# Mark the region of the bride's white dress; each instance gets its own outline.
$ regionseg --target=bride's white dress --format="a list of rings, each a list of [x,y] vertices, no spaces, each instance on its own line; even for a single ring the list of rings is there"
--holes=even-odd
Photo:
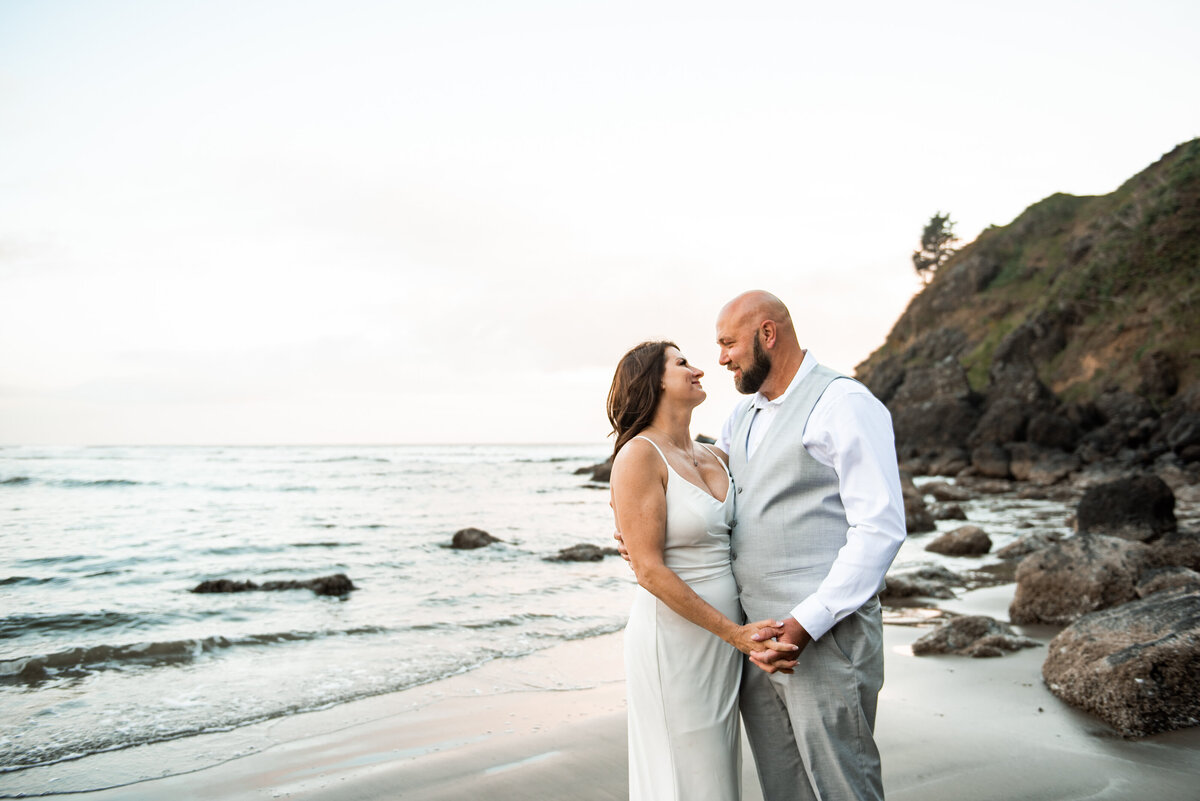
[[[629,751],[630,801],[738,801],[740,797],[740,724],[738,714],[738,694],[743,660],[740,653],[715,635],[681,617],[645,589],[638,586],[625,633]],[[665,563],[705,601],[737,623],[742,615],[730,563],[729,534],[734,512],[734,485],[730,477],[724,502],[678,475],[667,463]]]

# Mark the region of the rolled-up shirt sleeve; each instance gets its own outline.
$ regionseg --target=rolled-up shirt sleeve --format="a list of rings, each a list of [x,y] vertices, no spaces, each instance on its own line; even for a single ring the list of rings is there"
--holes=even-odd
[[[803,445],[817,461],[835,470],[849,527],[844,545],[839,551],[829,572],[814,594],[802,600],[790,613],[815,640],[874,596],[906,536],[903,499],[899,478],[891,417],[886,407],[857,382],[837,380],[831,383],[809,417],[803,436]]]

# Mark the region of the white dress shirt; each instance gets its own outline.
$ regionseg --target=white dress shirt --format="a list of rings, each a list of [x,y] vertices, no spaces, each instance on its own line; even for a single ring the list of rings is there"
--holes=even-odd
[[[833,469],[838,476],[840,495],[849,525],[845,541],[828,573],[814,594],[801,600],[789,613],[817,640],[843,618],[859,608],[876,593],[906,535],[904,510],[890,412],[863,385],[853,380],[834,379],[814,406],[802,433],[802,445],[817,462]],[[785,392],[772,401],[757,392],[751,403],[759,409],[751,423],[747,444],[748,462],[764,439],[782,404],[795,387],[818,365],[810,351]],[[724,425],[717,445],[728,455],[737,408]]]

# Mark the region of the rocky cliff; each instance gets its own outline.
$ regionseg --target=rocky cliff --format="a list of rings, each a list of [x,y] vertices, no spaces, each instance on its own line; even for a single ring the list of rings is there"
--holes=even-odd
[[[1182,144],[1109,195],[1089,197],[1055,194],[1029,207],[1008,226],[989,228],[950,259],[901,316],[883,346],[857,367],[857,374],[892,410],[901,460],[913,473],[971,474],[1054,483],[1091,464],[1171,466],[1200,478],[1200,141]]]

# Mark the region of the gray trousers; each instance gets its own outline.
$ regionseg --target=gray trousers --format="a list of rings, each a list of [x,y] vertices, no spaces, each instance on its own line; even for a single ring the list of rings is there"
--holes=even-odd
[[[768,674],[748,663],[744,669],[740,697],[740,709],[766,801],[882,801],[883,796],[879,753],[873,738],[878,693],[883,681],[882,621],[879,602],[875,598],[804,649],[793,674]]]

